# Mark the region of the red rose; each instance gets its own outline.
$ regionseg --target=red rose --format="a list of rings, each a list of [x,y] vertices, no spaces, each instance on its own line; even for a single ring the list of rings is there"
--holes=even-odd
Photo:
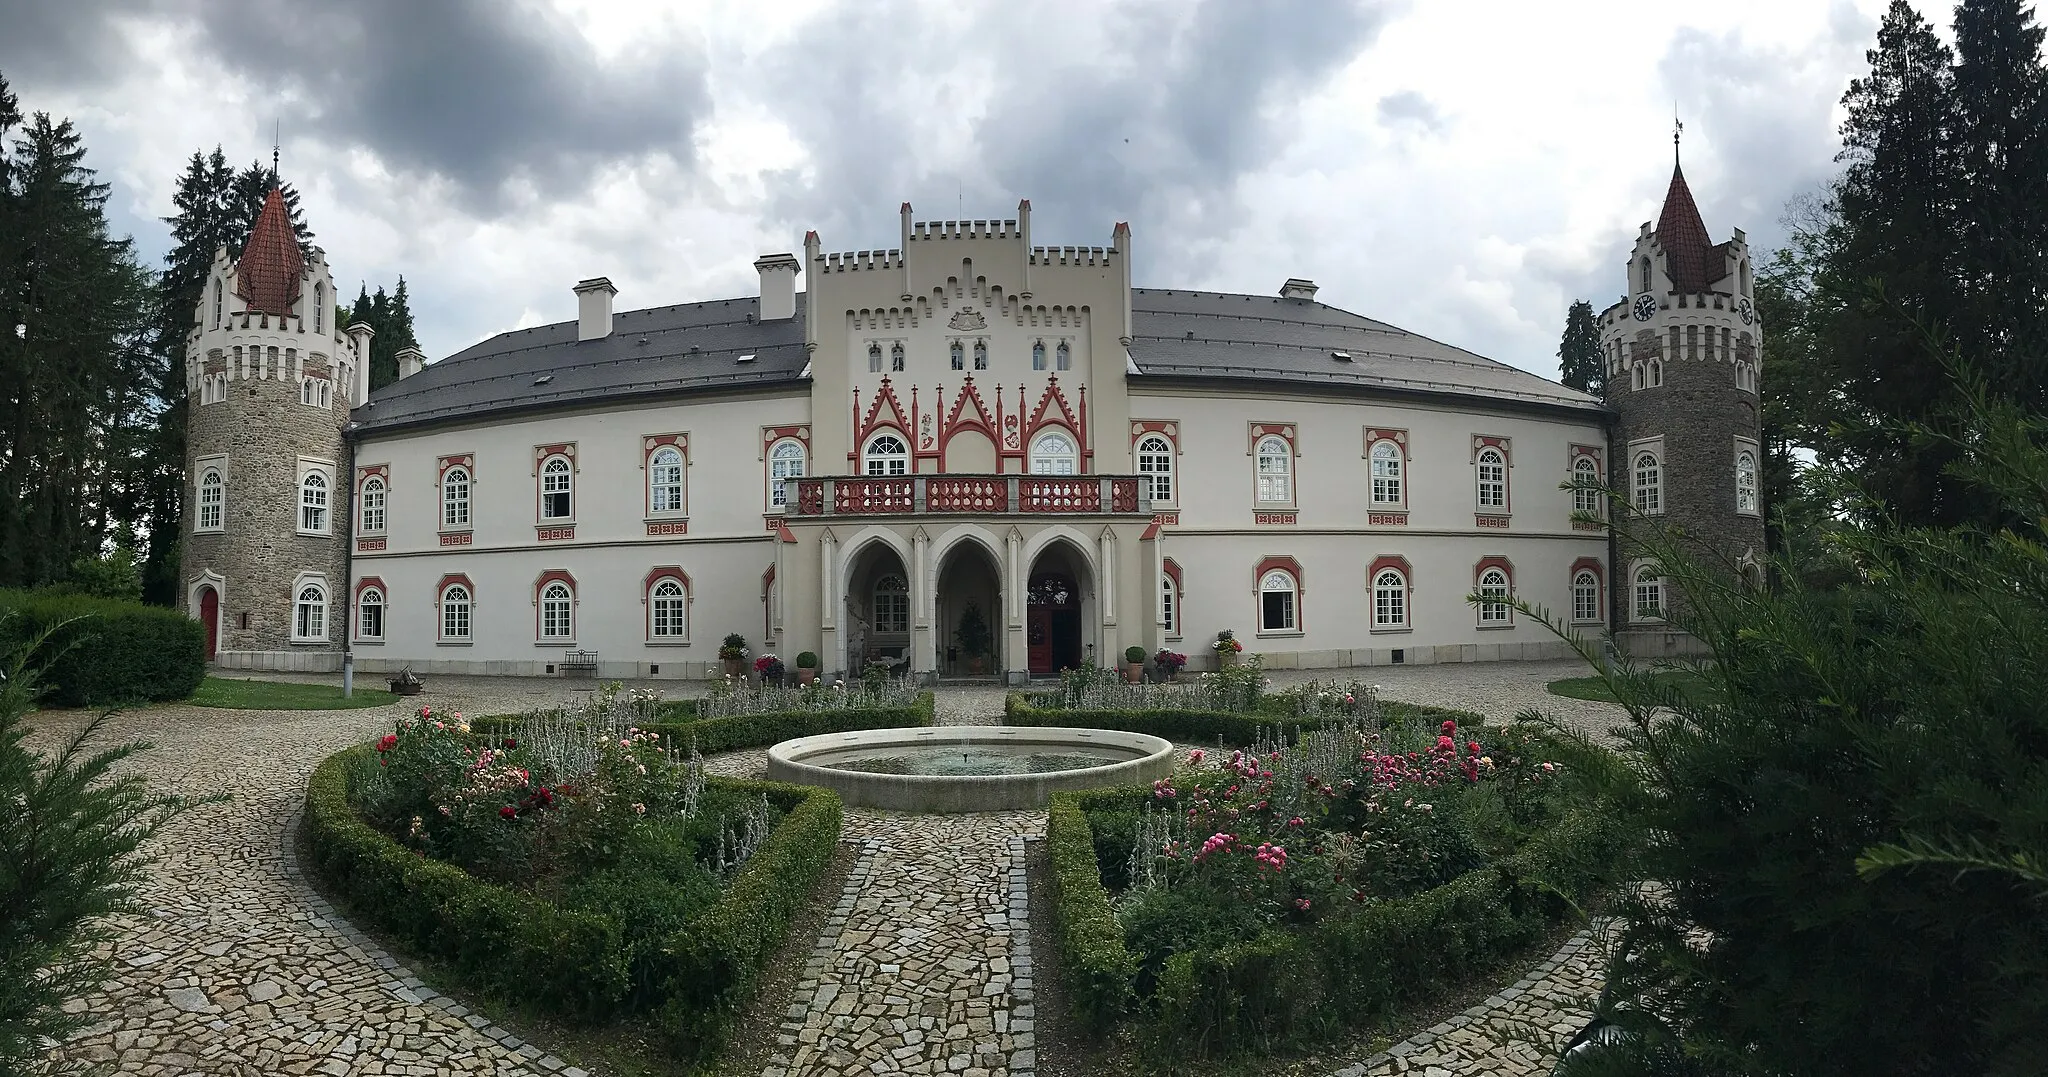
[[[1467,749],[1470,754],[1476,755],[1480,753],[1481,749],[1479,743],[1475,741],[1468,742]]]
[[[1441,729],[1446,734],[1452,733],[1456,728],[1456,723],[1452,720],[1447,720],[1442,723]]]
[[[511,737],[506,737],[503,741],[503,746],[505,750],[511,750],[516,749],[516,739]]]
[[[385,734],[377,743],[376,749],[380,752],[391,750],[397,744],[397,738],[395,734]]]
[[[1451,737],[1447,736],[1439,736],[1437,743],[1438,749],[1443,750],[1455,751],[1455,743]]]
[[[499,814],[501,818],[509,820],[514,818],[517,813],[514,807],[510,805],[506,805],[499,808]]]

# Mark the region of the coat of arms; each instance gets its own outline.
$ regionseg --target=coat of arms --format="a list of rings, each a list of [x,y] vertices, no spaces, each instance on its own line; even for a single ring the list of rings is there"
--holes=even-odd
[[[949,328],[958,331],[972,331],[984,329],[987,325],[987,321],[984,315],[977,310],[970,308],[962,308],[954,313],[948,323]]]

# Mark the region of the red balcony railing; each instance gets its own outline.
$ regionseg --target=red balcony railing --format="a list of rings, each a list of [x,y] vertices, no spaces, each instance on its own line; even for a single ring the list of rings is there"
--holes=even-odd
[[[1112,514],[1149,515],[1137,476],[953,475],[918,475],[894,477],[856,476],[834,478],[820,477],[787,480],[788,516],[967,514]]]

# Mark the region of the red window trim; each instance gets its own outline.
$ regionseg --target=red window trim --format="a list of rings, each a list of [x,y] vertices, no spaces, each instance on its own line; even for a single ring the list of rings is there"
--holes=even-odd
[[[1412,482],[1412,473],[1408,430],[1404,428],[1384,428],[1368,427],[1363,429],[1363,458],[1367,463],[1367,503],[1369,511],[1385,512],[1406,512],[1409,507],[1409,494]],[[1380,502],[1373,499],[1371,462],[1373,449],[1381,440],[1393,443],[1398,451],[1401,465],[1401,496],[1398,502]]]
[[[572,574],[566,569],[547,569],[538,574],[530,590],[530,597],[534,612],[534,637],[537,642],[556,642],[542,634],[540,598],[543,590],[549,583],[558,582],[566,584],[569,590],[571,603],[569,640],[576,640],[576,608],[580,603],[577,582]]]
[[[1472,437],[1471,463],[1474,468],[1473,477],[1475,514],[1507,516],[1513,513],[1513,493],[1512,472],[1514,464],[1510,437],[1476,434]],[[1479,506],[1477,502],[1477,477],[1476,468],[1481,452],[1491,447],[1501,453],[1503,465],[1503,504],[1497,508]]]
[[[476,518],[478,478],[474,453],[438,457],[433,509],[438,533],[465,533],[473,530]],[[462,467],[468,476],[469,490],[468,496],[470,513],[468,523],[452,527],[446,523],[446,490],[445,481],[448,471],[458,466]],[[438,609],[439,593],[437,589],[436,604]]]
[[[1269,633],[1263,627],[1262,580],[1270,570],[1279,569],[1290,573],[1295,583],[1295,624],[1292,629],[1272,630],[1272,634],[1288,634],[1305,633],[1306,625],[1305,617],[1306,591],[1305,577],[1299,561],[1290,555],[1268,555],[1259,562],[1253,577],[1253,591],[1255,635]]]
[[[1248,424],[1247,454],[1254,462],[1253,473],[1252,505],[1256,511],[1262,507],[1270,510],[1273,506],[1296,507],[1299,502],[1300,475],[1299,462],[1301,456],[1297,440],[1298,424],[1290,422],[1256,422]],[[1279,436],[1288,447],[1289,470],[1288,500],[1284,502],[1259,501],[1257,467],[1258,445],[1267,436]]]
[[[1571,622],[1584,624],[1605,623],[1608,595],[1603,562],[1599,557],[1580,557],[1572,563],[1567,574],[1567,594],[1571,595],[1578,575],[1583,571],[1592,571],[1596,586],[1596,609],[1600,614],[1593,620],[1581,621],[1576,617],[1575,594],[1572,598],[1573,605]]]
[[[640,598],[643,608],[643,639],[652,642],[672,642],[678,637],[655,637],[652,632],[652,614],[651,593],[654,586],[664,579],[675,579],[683,588],[686,611],[685,615],[687,626],[688,608],[694,599],[693,583],[689,575],[677,565],[652,567],[641,581]],[[687,631],[682,638],[688,639]]]
[[[1515,569],[1511,561],[1503,555],[1488,555],[1483,557],[1475,564],[1473,578],[1473,592],[1478,593],[1480,581],[1488,570],[1497,568],[1506,574],[1508,586],[1507,598],[1512,599],[1517,593]],[[1511,605],[1508,609],[1508,618],[1506,622],[1487,627],[1506,627],[1515,625],[1515,611]],[[1484,623],[1476,621],[1480,612],[1475,608],[1475,623]]]
[[[759,458],[761,465],[760,481],[763,498],[763,510],[771,519],[782,516],[784,510],[773,506],[768,491],[773,448],[780,442],[786,440],[796,441],[804,450],[806,476],[814,470],[813,463],[815,456],[811,442],[810,426],[806,423],[796,425],[763,427]]]
[[[466,589],[470,600],[470,620],[471,634],[463,640],[475,640],[476,614],[479,603],[477,590],[471,578],[462,573],[448,573],[440,577],[433,594],[433,607],[437,642],[451,639],[445,635],[444,599],[446,590],[451,586],[459,584]]]
[[[1172,638],[1183,638],[1185,589],[1181,567],[1174,558],[1167,557],[1162,559],[1162,572],[1172,581],[1174,592],[1174,612],[1172,624],[1165,626]]]
[[[391,603],[390,591],[379,576],[367,576],[358,580],[349,602],[350,638],[361,640],[359,612],[361,604],[361,597],[364,591],[374,587],[384,599],[383,604],[388,619]]]
[[[1369,628],[1378,631],[1390,631],[1413,628],[1415,618],[1414,597],[1416,589],[1415,576],[1410,562],[1405,556],[1390,554],[1383,554],[1375,558],[1370,564],[1366,578],[1367,620]],[[1381,572],[1387,569],[1392,569],[1400,573],[1404,582],[1404,620],[1400,625],[1381,627],[1377,620],[1377,579]]]

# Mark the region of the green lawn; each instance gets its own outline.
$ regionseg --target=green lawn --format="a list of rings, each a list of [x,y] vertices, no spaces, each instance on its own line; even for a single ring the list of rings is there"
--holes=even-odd
[[[364,687],[359,681],[351,698],[344,699],[339,685],[291,683],[207,676],[199,689],[187,702],[197,706],[228,709],[255,710],[322,710],[366,708],[395,702],[400,697],[388,691]]]
[[[1617,702],[1600,677],[1589,676],[1563,679],[1551,682],[1546,687],[1552,695],[1598,702]],[[1698,675],[1688,671],[1671,670],[1652,674],[1659,683],[1685,691],[1696,690],[1705,686]]]

